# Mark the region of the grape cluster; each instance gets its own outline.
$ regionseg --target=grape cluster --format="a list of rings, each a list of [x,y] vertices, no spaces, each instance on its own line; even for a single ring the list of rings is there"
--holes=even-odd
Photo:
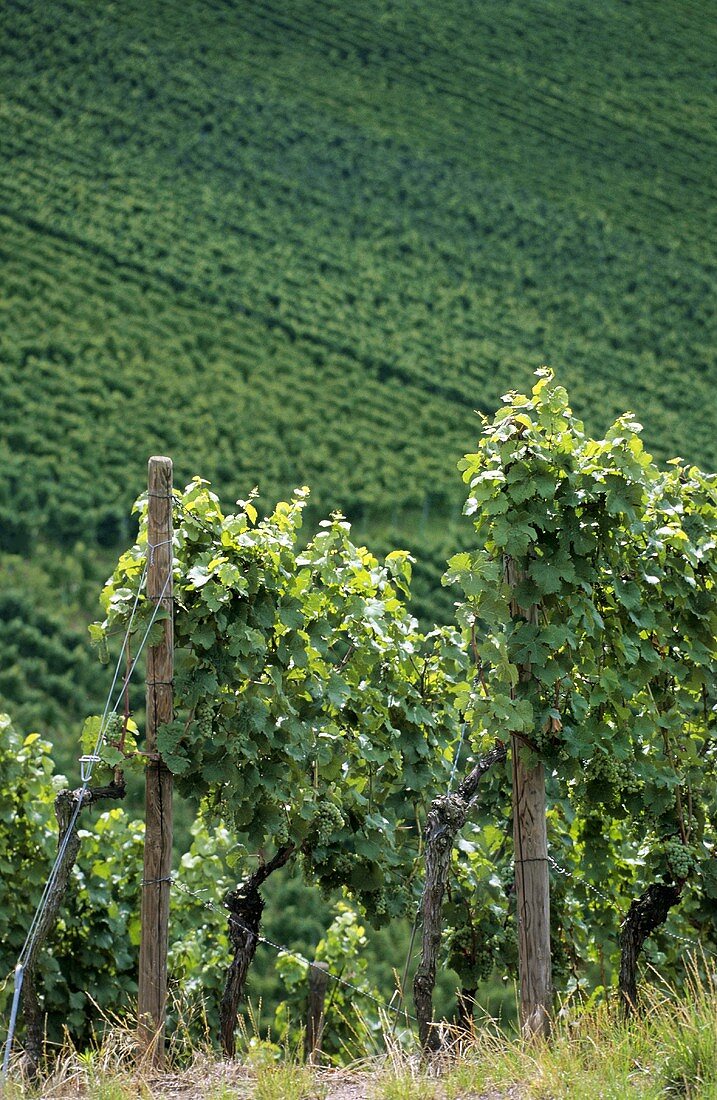
[[[106,719],[104,734],[104,739],[108,744],[120,742],[123,726],[123,718],[118,712],[114,712]]]
[[[663,847],[664,856],[671,874],[678,881],[685,881],[695,868],[695,859],[690,849],[677,838],[673,838],[664,842]]]
[[[409,892],[396,882],[388,882],[376,889],[363,891],[357,890],[351,891],[374,927],[381,927],[389,920],[406,915],[411,908],[413,903]]]
[[[610,808],[617,808],[627,796],[638,794],[642,786],[634,771],[634,762],[622,761],[604,752],[598,752],[585,764],[580,794],[580,802],[585,807],[595,803],[601,803]]]
[[[274,830],[274,834],[273,838],[275,843],[280,847],[281,847],[290,843],[289,821],[285,813],[280,820],[278,825]]]
[[[464,981],[477,982],[485,980],[491,973],[495,964],[492,939],[484,936],[467,926],[451,929],[448,938],[449,964]]]
[[[304,864],[308,876],[317,875],[319,879],[322,890],[329,894],[333,889],[343,886],[349,881],[355,863],[346,853],[332,851],[330,855],[323,853],[323,860],[316,860],[313,851],[304,852]]]
[[[214,707],[206,700],[199,703],[196,708],[195,715],[195,722],[200,739],[210,741],[212,737],[214,714]]]
[[[362,904],[370,913],[371,909],[377,918],[384,918],[388,913],[388,900],[385,888],[371,892],[370,895],[360,894]]]
[[[390,878],[385,880],[385,869],[381,866],[383,882],[377,886],[376,862],[362,859],[348,853],[343,845],[335,845],[328,851],[320,852],[322,859],[316,860],[314,852],[302,852],[305,871],[313,880],[317,879],[323,895],[327,900],[334,899],[336,890],[345,887],[352,899],[356,901],[374,928],[382,927],[390,920],[405,916],[413,909],[415,902],[410,889]],[[356,883],[372,883],[364,890]]]
[[[322,846],[330,842],[336,834],[344,828],[345,822],[340,809],[333,803],[329,801],[322,801],[318,805],[311,823],[311,839],[317,845]]]

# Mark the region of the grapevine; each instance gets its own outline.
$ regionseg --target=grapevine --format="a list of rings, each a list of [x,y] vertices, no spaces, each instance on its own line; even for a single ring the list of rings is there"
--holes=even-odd
[[[609,880],[623,891],[623,909],[655,880],[690,883],[696,894],[685,903],[700,909],[702,922],[717,915],[712,857],[717,836],[717,809],[714,802],[717,657],[717,477],[677,460],[661,471],[641,444],[641,427],[630,413],[619,418],[600,439],[590,438],[550,371],[542,370],[530,396],[511,392],[492,421],[486,420],[478,448],[460,463],[468,490],[465,510],[474,528],[474,549],[453,556],[445,580],[464,589],[459,614],[477,669],[467,689],[466,707],[474,751],[482,751],[494,737],[515,733],[525,752],[544,761],[550,781],[549,844],[586,885],[561,886],[564,917],[586,956],[604,964],[606,948],[614,958],[618,938],[617,911],[595,893]],[[612,931],[612,947],[597,925],[588,928],[579,913],[582,902]],[[511,614],[511,600],[536,610],[533,623]],[[514,592],[505,583],[506,561],[513,562],[520,582]]]
[[[247,851],[291,850],[299,854],[307,877],[329,890],[342,887],[357,900],[376,924],[405,909],[411,896],[404,886],[418,853],[421,809],[445,781],[450,750],[460,728],[460,685],[465,681],[466,651],[455,629],[421,634],[405,603],[410,593],[411,557],[397,550],[381,561],[351,541],[349,524],[336,513],[302,546],[299,538],[308,491],[301,490],[260,519],[253,494],[227,515],[206,481],[196,479],[176,497],[174,549],[176,720],[158,730],[158,746],[181,795],[204,801],[206,812],[224,820]],[[146,501],[139,500],[140,528],[137,544],[123,555],[103,595],[107,618],[93,629],[97,641],[128,621],[146,557]],[[149,610],[141,592],[135,617],[141,630]]]

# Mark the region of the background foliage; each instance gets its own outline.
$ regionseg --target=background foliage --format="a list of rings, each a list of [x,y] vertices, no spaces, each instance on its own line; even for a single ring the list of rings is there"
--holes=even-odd
[[[136,993],[137,950],[139,941],[138,911],[143,825],[131,819],[123,809],[113,809],[94,817],[87,813],[81,824],[82,846],[56,930],[44,951],[36,976],[47,1019],[48,1039],[57,1043],[66,1027],[80,1042],[88,1038],[96,1011],[89,1003],[88,993],[103,1013],[122,1012]],[[3,888],[0,920],[0,1006],[6,1014],[12,992],[12,973],[58,847],[53,798],[66,783],[64,776],[54,775],[49,744],[34,733],[21,738],[6,715],[0,715],[0,856]]]
[[[2,377],[0,540],[4,553],[33,553],[36,584],[23,586],[19,616],[76,656],[73,668],[51,668],[22,631],[0,638],[6,674],[0,692],[19,720],[68,745],[67,723],[77,718],[71,685],[85,678],[80,638],[96,607],[73,582],[49,605],[42,597],[56,554],[37,539],[62,547],[69,577],[79,552],[96,585],[108,571],[101,547],[127,545],[129,506],[143,483],[148,453],[172,453],[180,485],[199,469],[230,500],[259,483],[266,501],[284,498],[296,484],[311,484],[316,516],[340,507],[377,552],[405,544],[417,554],[416,606],[428,622],[449,615],[450,599],[437,584],[446,556],[456,548],[454,456],[470,450],[475,432],[473,408],[492,409],[509,386],[522,386],[540,362],[558,363],[577,412],[593,431],[625,408],[640,407],[652,452],[715,465],[714,190],[713,21],[704,5],[605,2],[587,7],[566,3],[369,3],[350,13],[342,3],[287,2],[93,5],[79,0],[15,0],[0,13],[0,75],[5,152],[0,183],[4,276],[0,346]]]
[[[705,467],[715,466],[714,196],[714,22],[706,4],[521,2],[373,2],[358,7],[304,0],[214,6],[206,2],[97,5],[78,0],[15,0],[0,11],[0,74],[4,155],[0,173],[3,280],[0,332],[3,413],[0,429],[0,699],[23,729],[51,739],[57,764],[75,781],[77,731],[86,714],[101,708],[106,683],[89,648],[85,627],[97,614],[96,595],[117,553],[134,535],[128,508],[144,482],[147,454],[172,453],[180,485],[200,469],[229,500],[261,484],[260,508],[308,480],[316,516],[340,506],[377,554],[404,545],[415,551],[414,606],[426,626],[450,619],[455,594],[438,583],[446,558],[472,540],[458,520],[461,488],[451,469],[456,457],[474,447],[475,407],[491,412],[504,389],[523,386],[540,362],[558,363],[576,412],[594,432],[627,407],[639,408],[649,449],[662,460],[677,452]],[[178,830],[182,849],[190,844],[188,813]],[[138,719],[143,702],[140,688],[131,697]]]

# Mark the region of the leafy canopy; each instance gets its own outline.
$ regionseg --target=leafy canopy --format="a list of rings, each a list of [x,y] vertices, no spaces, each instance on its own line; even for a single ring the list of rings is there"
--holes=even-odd
[[[656,467],[640,440],[641,427],[630,413],[619,418],[601,439],[589,438],[550,371],[542,369],[530,396],[510,392],[493,420],[486,423],[477,449],[459,464],[469,491],[464,511],[473,520],[475,548],[452,558],[444,581],[461,584],[465,597],[459,612],[476,664],[476,675],[466,686],[466,706],[472,718],[475,746],[489,737],[514,735],[547,765],[552,806],[549,819],[554,849],[586,880],[636,891],[657,877],[681,883],[693,875],[704,900],[714,895],[717,804],[715,797],[715,673],[717,669],[717,478],[675,459],[666,471]],[[477,861],[472,880],[479,883],[486,862]],[[565,908],[576,917],[579,906],[572,899]]]
[[[303,855],[307,871],[326,887],[345,886],[378,918],[405,909],[407,868],[421,828],[416,813],[445,779],[449,749],[458,727],[453,684],[465,678],[465,650],[455,629],[422,635],[405,605],[411,576],[411,556],[398,550],[381,561],[351,542],[349,524],[338,514],[325,521],[302,549],[298,539],[308,490],[300,490],[260,520],[252,496],[227,515],[206,482],[196,478],[176,499],[174,568],[177,719],[159,730],[157,743],[182,795],[203,799],[255,852],[270,844],[295,846]],[[146,503],[141,503],[138,543],[121,558],[103,596],[107,619],[93,630],[98,641],[127,624],[147,556]],[[143,595],[139,604],[139,630],[151,611]]]

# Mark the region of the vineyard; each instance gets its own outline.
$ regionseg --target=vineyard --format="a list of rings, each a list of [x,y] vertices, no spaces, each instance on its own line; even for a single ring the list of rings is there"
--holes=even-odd
[[[81,721],[69,684],[92,676],[76,625],[96,613],[88,595],[107,574],[110,549],[126,542],[128,508],[147,453],[174,454],[180,483],[199,470],[229,499],[262,485],[261,509],[305,481],[312,485],[314,519],[338,506],[377,549],[407,544],[418,556],[414,598],[423,622],[445,621],[452,611],[437,582],[460,533],[452,518],[459,503],[450,463],[473,444],[475,407],[487,411],[543,362],[560,364],[575,406],[594,431],[625,408],[640,407],[653,453],[714,465],[714,174],[713,24],[695,6],[599,4],[587,11],[562,3],[446,6],[435,2],[390,7],[300,4],[123,4],[120,9],[55,0],[3,5],[0,54],[4,151],[0,196],[4,274],[0,350],[3,379],[1,542],[8,570],[32,547],[35,570],[16,611],[66,651],[78,649],[70,671],[23,632],[4,638],[0,694],[23,721],[69,745],[62,720]],[[58,610],[33,599],[27,590],[47,588],[56,561],[80,541],[89,586],[68,589]],[[57,701],[58,677],[69,700]]]
[[[688,955],[695,1004],[710,1003],[715,938],[714,607],[715,444],[715,21],[700,3],[410,2],[137,3],[13,0],[0,10],[0,201],[2,422],[0,437],[0,1035],[12,1006],[12,967],[25,958],[29,978],[17,1006],[18,1049],[35,1069],[63,1041],[83,1050],[136,1009],[143,894],[169,906],[167,1058],[179,1067],[199,1045],[261,1058],[311,1054],[307,985],[328,968],[322,1060],[337,1066],[368,1050],[439,1060],[486,1007],[529,1031],[571,1035],[572,1011],[632,1013],[647,1001],[660,1019],[654,975],[682,993]],[[143,791],[159,752],[176,791],[174,832],[160,872],[142,872]],[[146,663],[172,620],[172,719],[144,728]],[[139,496],[150,454],[173,457],[172,542],[148,537],[151,496]],[[59,884],[36,947],[27,936],[57,858]],[[165,561],[174,594],[148,588],[156,561]],[[94,777],[75,794],[79,754]]]
[[[502,28],[461,12],[468,35],[428,5],[405,23],[312,6],[259,6],[242,15],[240,37],[227,58],[223,40],[231,13],[198,6],[188,15],[161,4],[162,38],[152,9],[124,7],[120,21],[70,4],[52,4],[40,19],[17,4],[5,11],[6,165],[2,197],[6,261],[8,447],[17,444],[11,428],[43,398],[45,416],[20,447],[37,477],[24,476],[26,517],[63,540],[116,538],[118,484],[138,472],[127,456],[182,445],[182,474],[205,468],[220,487],[258,482],[270,499],[296,482],[291,455],[307,455],[303,477],[316,487],[317,507],[340,502],[351,518],[456,501],[444,460],[471,441],[473,407],[494,408],[501,393],[543,359],[565,363],[577,408],[610,419],[639,396],[652,415],[650,444],[669,458],[663,439],[674,438],[708,463],[714,458],[714,424],[705,417],[686,435],[684,419],[692,407],[709,408],[711,258],[707,249],[715,188],[704,145],[710,134],[699,65],[675,75],[647,41],[640,101],[629,78],[636,58],[612,51],[628,29],[614,18],[588,26],[560,11],[535,16],[530,44],[515,33],[524,11],[505,7]],[[602,88],[574,84],[587,59],[571,48],[596,31],[615,71],[601,74],[610,87],[609,111],[601,104]],[[160,423],[136,393],[161,391],[170,378],[175,399]],[[70,451],[73,470],[57,499],[45,500],[42,487]],[[708,49],[702,27],[673,25],[669,32],[685,50]],[[682,107],[679,141],[674,117],[644,107],[667,89]],[[120,414],[109,418],[96,445],[93,418],[112,407],[132,410],[129,426]],[[543,48],[549,43],[570,71],[551,70]],[[42,69],[22,64],[44,44]],[[42,302],[44,342],[31,335]],[[396,404],[412,432],[397,433]],[[399,474],[406,464],[416,471],[407,485]],[[555,37],[558,21],[571,49]]]
[[[713,981],[716,815],[714,795],[717,477],[676,459],[662,471],[642,445],[640,424],[624,413],[599,440],[588,435],[549,370],[540,370],[530,396],[511,391],[461,464],[472,548],[451,557],[443,582],[461,591],[455,624],[424,633],[407,609],[413,564],[407,551],[393,551],[382,561],[352,541],[350,524],[337,512],[300,542],[308,489],[260,517],[251,496],[230,513],[201,477],[174,492],[170,459],[150,459],[148,491],[138,500],[139,538],[120,558],[101,596],[106,618],[90,630],[103,662],[122,638],[104,713],[86,720],[81,743],[82,786],[72,792],[52,783],[48,746],[3,724],[4,863],[17,899],[9,912],[5,967],[22,945],[1,997],[11,1012],[3,1068],[8,1071],[19,1017],[24,1046],[18,1068],[36,1078],[60,1021],[77,1042],[93,1034],[94,987],[114,1014],[132,1012],[139,947],[138,1052],[161,1070],[168,1050],[182,1063],[177,1039],[204,1033],[230,1059],[245,1051],[246,1023],[240,1022],[250,969],[260,942],[279,952],[277,970],[288,995],[276,1010],[275,1035],[303,1048],[311,1063],[356,1057],[359,1029],[390,1031],[394,1048],[419,1046],[425,1060],[450,1056],[454,1033],[475,1034],[478,984],[494,972],[519,981],[521,1034],[533,1041],[551,1036],[556,993],[575,1007],[601,999],[627,1023],[643,1010],[649,961],[661,980],[686,981],[680,956],[689,950],[692,993],[698,1005]],[[264,887],[272,875],[292,862],[335,903],[332,922],[311,960],[263,936]],[[415,971],[410,943],[403,977],[389,1001],[369,982],[362,920],[376,927],[410,917],[421,941]],[[143,873],[139,861],[143,829],[120,809],[105,811],[91,832],[80,825],[88,806],[125,797],[127,770],[144,774],[147,794]],[[172,872],[172,788],[199,805],[190,847]],[[453,1024],[435,1014],[436,973],[447,961],[460,980]],[[144,738],[130,711],[128,685],[147,645],[147,717]],[[59,830],[56,856],[44,885],[52,794]],[[301,1024],[301,1003],[307,977],[316,1014]],[[97,940],[87,971],[78,971],[73,958]],[[63,909],[65,895],[86,907],[74,921]],[[414,1013],[404,1004],[411,972]]]

